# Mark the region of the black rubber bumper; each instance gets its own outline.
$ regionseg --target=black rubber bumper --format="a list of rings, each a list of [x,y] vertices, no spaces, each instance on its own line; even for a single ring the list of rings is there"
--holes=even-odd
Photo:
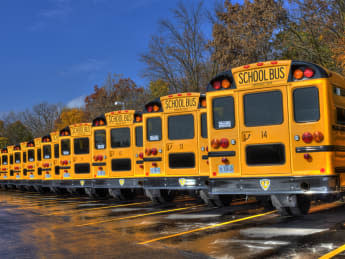
[[[208,189],[207,183],[208,181],[208,177],[162,177],[152,178],[148,177],[150,178],[144,178],[144,189],[161,189],[182,190],[195,190]]]
[[[143,178],[106,178],[102,179],[94,179],[93,182],[93,187],[96,188],[110,188],[127,189],[142,188],[143,186]]]
[[[57,187],[66,188],[80,188],[91,187],[92,189],[92,180],[90,179],[82,179],[78,180],[63,180],[59,181],[59,185],[55,186]]]
[[[313,194],[336,193],[340,192],[339,176],[304,176],[302,177],[274,177],[252,178],[233,178],[209,179],[209,192],[214,195],[229,194],[258,195],[283,194],[304,194],[308,193]]]

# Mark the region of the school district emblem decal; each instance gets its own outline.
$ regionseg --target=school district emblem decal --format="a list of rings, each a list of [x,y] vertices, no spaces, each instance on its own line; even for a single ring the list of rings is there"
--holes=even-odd
[[[261,179],[260,181],[260,185],[263,190],[266,191],[269,189],[270,185],[270,180],[268,179]]]

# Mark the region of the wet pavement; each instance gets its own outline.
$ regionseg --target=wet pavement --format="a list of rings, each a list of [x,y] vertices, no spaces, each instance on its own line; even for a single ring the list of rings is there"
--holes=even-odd
[[[326,204],[314,204],[309,215],[297,218],[281,217],[274,211],[266,211],[254,200],[233,202],[231,206],[224,208],[210,208],[187,196],[179,196],[174,203],[156,206],[143,197],[132,201],[118,201],[107,199],[89,199],[88,197],[56,196],[52,194],[42,194],[12,190],[0,190],[0,258],[161,258],[268,258],[317,258],[345,244],[345,204],[341,202]],[[345,256],[344,252],[336,256],[340,258]]]

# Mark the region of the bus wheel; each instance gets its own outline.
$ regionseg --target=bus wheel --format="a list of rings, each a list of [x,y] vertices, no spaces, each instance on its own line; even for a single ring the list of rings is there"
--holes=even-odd
[[[98,196],[96,190],[94,188],[86,187],[88,188],[84,188],[84,190],[87,195],[92,198],[97,198]]]
[[[305,195],[297,195],[296,198],[297,198],[297,202],[296,207],[289,207],[290,212],[292,216],[299,216],[308,214],[309,208],[310,210],[311,201],[309,197]]]
[[[108,190],[108,194],[112,197],[116,199],[121,201],[124,200],[128,199],[129,194],[124,191],[125,190],[119,189],[109,188]]]
[[[174,190],[150,190],[146,189],[145,191],[145,195],[156,205],[161,204],[168,202],[172,202],[175,199],[176,195],[176,191]]]
[[[229,206],[232,200],[232,196],[230,195],[213,195],[209,194],[207,190],[201,190],[200,192],[200,196],[201,198],[204,202],[206,204],[213,207],[220,207]]]
[[[264,211],[271,211],[275,209],[269,196],[260,196],[262,197],[258,196],[260,197],[256,197],[256,199],[259,203],[260,205],[264,207]]]

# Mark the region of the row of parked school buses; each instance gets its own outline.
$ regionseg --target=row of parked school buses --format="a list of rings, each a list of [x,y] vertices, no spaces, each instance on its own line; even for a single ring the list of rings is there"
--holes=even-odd
[[[273,205],[282,215],[298,215],[307,213],[312,200],[332,201],[342,197],[345,185],[345,79],[341,75],[314,64],[299,61],[283,60],[245,65],[219,74],[210,81],[205,95],[198,93],[179,93],[162,97],[145,104],[142,112],[131,110],[112,111],[96,118],[90,123],[76,124],[34,140],[1,149],[0,184],[3,188],[34,189],[38,191],[49,190],[56,192],[66,190],[72,193],[83,191],[92,196],[106,194],[119,199],[131,199],[140,189],[155,203],[172,201],[178,191],[187,192],[213,205],[220,206],[229,204],[234,196],[254,196],[266,205]]]

